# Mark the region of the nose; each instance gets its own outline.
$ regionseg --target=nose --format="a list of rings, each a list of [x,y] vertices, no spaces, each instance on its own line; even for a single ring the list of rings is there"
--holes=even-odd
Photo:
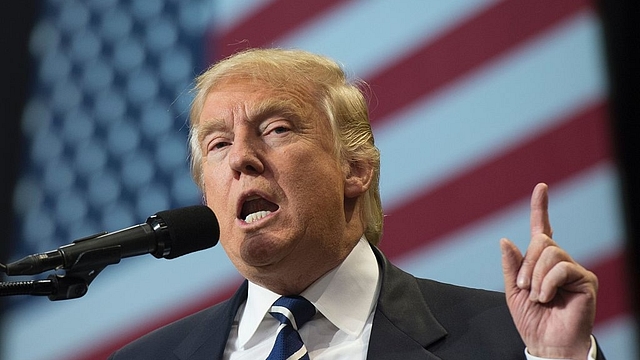
[[[264,170],[264,165],[256,145],[249,139],[240,138],[236,137],[231,147],[229,155],[229,162],[231,169],[235,171],[238,175],[243,174],[252,175],[261,174]]]

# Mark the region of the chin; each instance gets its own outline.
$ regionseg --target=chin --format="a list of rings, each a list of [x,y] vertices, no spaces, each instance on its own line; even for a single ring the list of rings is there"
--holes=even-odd
[[[287,252],[284,241],[265,236],[253,236],[243,240],[240,250],[240,256],[243,262],[248,265],[254,267],[263,267],[275,264],[285,256]]]

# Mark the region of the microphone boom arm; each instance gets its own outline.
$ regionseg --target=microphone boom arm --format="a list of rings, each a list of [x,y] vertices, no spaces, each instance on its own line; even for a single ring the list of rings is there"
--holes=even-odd
[[[0,282],[0,296],[23,295],[46,296],[52,301],[80,298],[87,293],[89,285],[104,268],[98,269],[75,271],[68,271],[63,275],[56,274],[49,275],[46,279],[26,281]]]
[[[26,281],[0,282],[0,296],[23,295],[46,296],[52,301],[80,298],[86,294],[91,283],[106,266],[119,263],[121,258],[121,247],[117,245],[96,249],[91,249],[81,254],[70,269],[66,270],[64,275],[55,274],[49,275],[46,279]]]

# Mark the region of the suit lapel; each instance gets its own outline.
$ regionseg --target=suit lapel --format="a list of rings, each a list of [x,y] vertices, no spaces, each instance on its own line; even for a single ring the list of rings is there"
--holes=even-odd
[[[223,355],[227,340],[237,312],[241,304],[246,301],[248,288],[246,279],[231,299],[212,308],[201,323],[192,329],[185,337],[184,341],[174,350],[174,354],[181,360],[200,360],[221,359]]]
[[[447,332],[435,318],[427,305],[414,277],[402,271],[389,263],[379,250],[373,247],[376,256],[382,270],[382,284],[373,323],[367,358],[371,360],[392,359],[441,359],[425,349],[430,345],[446,336]]]

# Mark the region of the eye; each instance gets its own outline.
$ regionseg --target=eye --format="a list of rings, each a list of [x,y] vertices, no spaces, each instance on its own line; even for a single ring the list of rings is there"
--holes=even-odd
[[[210,141],[207,147],[207,151],[212,151],[224,149],[226,147],[231,145],[231,142],[227,141],[224,139],[215,139],[211,141]]]
[[[267,126],[264,131],[264,135],[280,135],[285,134],[291,131],[291,126],[288,122],[284,121],[275,121]]]
[[[225,147],[230,145],[230,143],[228,142],[223,141],[219,141],[214,143],[211,148],[214,149],[221,149]]]
[[[290,131],[290,129],[284,126],[280,126],[273,128],[272,132],[276,134],[282,134]]]

